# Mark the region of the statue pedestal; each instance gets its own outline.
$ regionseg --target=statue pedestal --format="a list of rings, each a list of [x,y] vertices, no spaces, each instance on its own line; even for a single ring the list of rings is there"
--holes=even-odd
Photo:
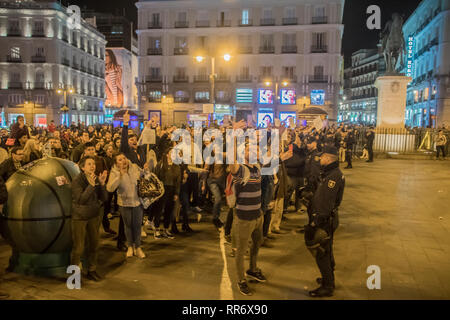
[[[376,78],[375,85],[378,90],[378,100],[377,123],[377,128],[404,128],[404,124],[406,104],[407,84],[412,81],[412,78],[401,75],[387,75]]]

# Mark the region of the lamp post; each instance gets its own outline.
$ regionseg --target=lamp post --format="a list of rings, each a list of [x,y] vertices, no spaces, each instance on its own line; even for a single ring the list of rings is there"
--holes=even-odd
[[[74,93],[74,89],[70,87],[66,87],[64,88],[60,88],[57,90],[57,94],[61,95],[62,93],[64,97],[64,106],[60,108],[60,112],[61,110],[64,114],[64,117],[66,121],[67,126],[69,126],[69,123],[67,115],[68,111],[70,110],[68,106],[68,95]]]
[[[281,83],[276,80],[274,84],[275,84],[275,88],[274,103],[275,106],[278,110],[279,100],[280,102],[279,91],[278,93],[280,85],[283,87],[286,87],[290,84],[289,81],[285,80],[281,81]],[[270,81],[266,81],[265,83],[266,87],[268,87],[272,86],[272,83]]]
[[[215,56],[209,56],[211,59],[211,71],[210,78],[211,84],[210,103],[215,104],[215,76],[216,78],[215,69]],[[202,63],[205,59],[205,56],[199,55],[194,58],[196,59],[198,63]],[[227,62],[231,60],[231,55],[227,53],[222,56],[222,58]]]

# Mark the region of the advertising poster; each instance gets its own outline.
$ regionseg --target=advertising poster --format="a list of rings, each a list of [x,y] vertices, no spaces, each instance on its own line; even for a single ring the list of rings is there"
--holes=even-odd
[[[281,125],[285,126],[286,128],[294,126],[295,127],[297,117],[295,112],[280,112],[279,116]]]
[[[312,90],[311,93],[311,105],[324,105],[325,101],[325,94],[324,90]]]
[[[273,90],[267,89],[259,89],[258,92],[258,103],[261,104],[272,104],[274,103],[273,94]]]
[[[281,92],[281,104],[288,105],[292,105],[296,104],[296,94],[295,90],[289,89],[282,89]]]
[[[263,111],[262,112],[258,112],[257,119],[258,127],[261,128],[267,128],[269,124],[273,124],[274,122],[274,114],[273,112]]]
[[[133,87],[135,87],[132,72],[132,54],[126,48],[107,48],[105,52],[105,88],[106,98],[105,105],[108,106],[134,108]]]

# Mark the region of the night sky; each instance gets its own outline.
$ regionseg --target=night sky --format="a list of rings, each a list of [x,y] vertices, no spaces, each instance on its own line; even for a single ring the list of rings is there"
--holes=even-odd
[[[394,11],[403,15],[405,20],[410,16],[421,1],[422,0],[346,0],[344,12],[344,22],[343,53],[347,62],[353,52],[363,48],[375,48],[379,38],[379,30],[369,30],[366,26],[366,21],[369,16],[366,12],[367,7],[373,4],[377,5],[381,8],[382,24],[382,29]],[[126,15],[130,20],[134,20],[137,26],[137,9],[134,4],[136,0],[72,0],[69,4],[76,4],[82,7],[85,5],[90,9],[94,9],[103,12],[122,13],[124,7]],[[67,3],[65,0],[61,2]]]

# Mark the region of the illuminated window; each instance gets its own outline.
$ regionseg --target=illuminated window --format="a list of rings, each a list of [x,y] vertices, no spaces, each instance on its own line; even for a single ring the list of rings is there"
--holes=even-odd
[[[427,101],[429,97],[429,89],[427,86],[424,90],[424,100]]]

